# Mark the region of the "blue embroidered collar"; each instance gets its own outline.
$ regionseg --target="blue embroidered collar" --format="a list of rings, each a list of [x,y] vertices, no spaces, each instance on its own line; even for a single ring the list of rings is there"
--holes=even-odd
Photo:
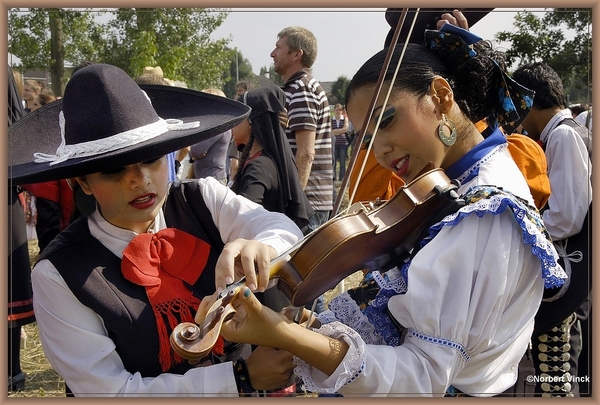
[[[479,166],[476,164],[492,151],[499,146],[507,143],[506,138],[498,128],[482,142],[477,145],[450,167],[444,170],[445,172],[450,179],[457,179],[461,176],[461,182],[466,183],[478,174]]]

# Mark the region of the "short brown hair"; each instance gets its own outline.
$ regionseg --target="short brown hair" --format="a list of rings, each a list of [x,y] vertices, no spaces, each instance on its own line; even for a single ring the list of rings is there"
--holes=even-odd
[[[288,27],[279,32],[278,39],[285,37],[287,44],[292,51],[301,50],[304,52],[301,60],[302,65],[311,68],[315,61],[317,56],[317,40],[312,32],[305,28],[296,26]]]

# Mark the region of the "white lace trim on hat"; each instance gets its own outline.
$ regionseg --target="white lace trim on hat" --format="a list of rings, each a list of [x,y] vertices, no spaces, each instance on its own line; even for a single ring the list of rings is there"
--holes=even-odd
[[[59,123],[61,131],[61,143],[54,155],[42,153],[34,153],[34,163],[45,163],[50,162],[51,166],[65,161],[72,158],[77,158],[97,155],[137,144],[154,138],[170,130],[185,130],[199,127],[199,121],[194,121],[187,123],[177,119],[165,119],[160,118],[157,122],[114,135],[109,137],[96,140],[69,145],[65,144],[65,120],[62,110],[59,115]]]

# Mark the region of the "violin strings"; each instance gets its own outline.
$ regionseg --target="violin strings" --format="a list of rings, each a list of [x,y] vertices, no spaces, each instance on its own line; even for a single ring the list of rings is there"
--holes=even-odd
[[[411,25],[400,56],[393,76],[391,80],[391,83],[388,88],[384,102],[384,104],[387,104],[391,94],[393,88],[393,84],[395,81],[402,61],[406,50],[408,45],[408,38],[410,38],[418,16],[420,9],[421,8],[417,8]],[[360,169],[359,173],[357,177],[358,180],[355,185],[349,198],[349,201],[353,201],[355,195],[357,190],[358,184],[364,171],[366,165],[367,159],[371,151],[374,140],[377,134],[380,123],[383,117],[382,113],[378,118],[372,136],[372,138],[368,145],[367,150]],[[389,45],[395,47],[395,43],[393,45]]]

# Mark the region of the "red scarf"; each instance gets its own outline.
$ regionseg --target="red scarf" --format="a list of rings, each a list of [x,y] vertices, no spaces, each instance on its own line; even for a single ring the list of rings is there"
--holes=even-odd
[[[129,244],[123,252],[121,267],[122,273],[126,279],[138,285],[145,287],[147,295],[154,312],[156,320],[159,340],[159,359],[163,373],[168,370],[176,363],[182,362],[183,358],[174,352],[170,345],[169,334],[180,322],[194,322],[194,315],[192,311],[197,309],[201,300],[193,296],[189,286],[194,285],[200,276],[206,265],[210,251],[210,245],[188,233],[174,228],[167,228],[154,234],[146,233],[136,236]],[[221,337],[215,347],[217,355],[223,353],[223,341]],[[165,324],[165,316],[169,323],[168,328]]]

